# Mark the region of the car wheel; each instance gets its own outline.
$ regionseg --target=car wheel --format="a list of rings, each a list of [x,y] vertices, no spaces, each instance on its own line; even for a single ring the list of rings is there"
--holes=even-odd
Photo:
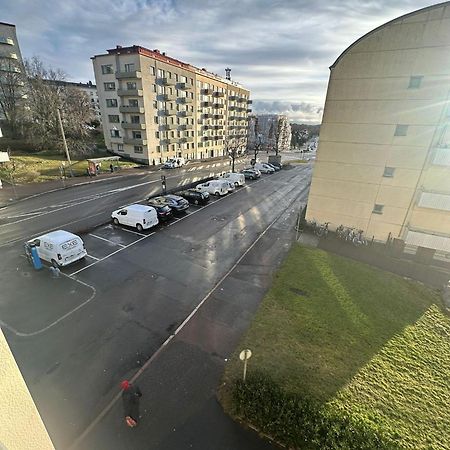
[[[194,204],[196,205],[200,204],[199,203],[198,199],[195,199]]]
[[[57,261],[53,259],[51,259],[51,265],[55,268],[59,268],[59,265]]]
[[[143,230],[143,228],[141,224],[139,222],[136,226],[136,229],[140,232],[144,231]]]
[[[114,218],[113,221],[114,225],[119,225],[119,221],[118,218]]]
[[[235,187],[238,187],[240,185],[238,184],[240,183],[236,182],[234,183]]]
[[[214,195],[219,196],[220,195],[218,191],[216,191]]]

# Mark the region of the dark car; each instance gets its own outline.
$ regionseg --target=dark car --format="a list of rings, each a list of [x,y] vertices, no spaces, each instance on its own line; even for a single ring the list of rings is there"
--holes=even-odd
[[[189,205],[188,201],[184,198],[178,195],[169,194],[162,197],[167,205],[175,212],[180,213],[185,211],[188,209]]]
[[[162,204],[157,201],[152,201],[155,200],[151,198],[147,200],[148,205],[153,207],[156,210],[158,218],[161,221],[166,221],[172,218],[173,214],[171,209],[168,205]]]
[[[248,169],[244,169],[240,172],[245,176],[246,179],[250,179],[254,180],[260,177],[261,176],[259,172],[259,171],[249,168]]]
[[[177,193],[184,198],[190,203],[197,204],[195,205],[201,204],[205,205],[204,204],[208,203],[210,197],[208,192],[201,192],[194,189],[187,189],[189,190],[184,190]]]

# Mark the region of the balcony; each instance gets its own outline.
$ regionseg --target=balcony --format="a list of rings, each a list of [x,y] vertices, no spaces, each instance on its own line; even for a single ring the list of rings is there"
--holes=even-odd
[[[221,130],[223,129],[223,125],[214,125],[213,128],[215,130]]]
[[[206,130],[213,129],[213,126],[209,125],[202,125],[202,130]]]
[[[248,99],[247,102],[247,104],[251,104],[254,102],[252,100]]]
[[[161,128],[159,129],[164,130],[172,130],[176,129],[178,125],[175,123],[173,124],[161,124]]]
[[[141,89],[118,89],[117,92],[118,96],[134,96],[132,97],[141,96],[139,97],[143,96],[143,90]]]
[[[223,119],[224,117],[224,115],[222,114],[214,114],[213,118],[217,120],[218,119]]]
[[[187,90],[192,89],[193,86],[185,82],[181,82],[176,85],[177,89],[182,90]]]
[[[177,97],[176,96],[175,94],[161,94],[157,97],[162,101],[175,101]]]
[[[179,130],[183,130],[181,131],[187,130],[191,130],[193,127],[193,125],[189,124],[183,124],[179,126]]]
[[[209,88],[205,89],[202,89],[201,92],[203,95],[211,95],[213,94],[213,90]]]
[[[162,85],[167,86],[175,86],[175,82],[171,79],[163,77],[159,77],[161,78],[157,78],[157,82]]]
[[[146,124],[144,123],[136,123],[122,122],[122,128],[126,129],[139,130],[145,130],[146,128]]]
[[[163,138],[160,140],[161,144],[166,145],[177,143],[177,138]]]
[[[239,97],[235,95],[229,96],[229,101],[237,101]]]
[[[251,107],[250,109],[249,107],[246,111],[247,113],[251,113],[252,111]]]
[[[188,137],[182,137],[178,139],[178,143],[190,143],[194,141],[194,137],[190,136]]]
[[[211,136],[203,136],[202,139],[202,141],[212,141],[213,139],[213,137]]]
[[[140,145],[142,146],[147,145],[147,141],[146,139],[130,138],[124,138],[123,141],[124,144],[136,145]]]
[[[218,98],[222,98],[226,95],[222,92],[216,91],[214,93],[213,91],[213,96]]]
[[[140,71],[134,70],[136,71],[125,72],[119,71],[115,73],[116,80],[117,79],[125,79],[138,78],[138,79],[142,78],[142,75]]]
[[[238,110],[238,107],[233,105],[230,105],[228,109],[230,110],[228,111],[234,111]]]
[[[178,112],[174,109],[165,109],[160,111],[160,115],[169,116],[174,115]]]
[[[0,36],[0,44],[14,45],[14,40],[12,38]]]
[[[191,104],[193,101],[193,99],[188,97],[182,97],[178,99],[181,104]]]
[[[181,117],[190,117],[194,114],[193,113],[192,111],[179,111],[179,114],[177,114]]]
[[[208,101],[203,101],[202,103],[201,101],[201,106],[204,107],[208,107],[212,106],[212,102]]]
[[[215,103],[212,105],[214,109],[223,109],[224,107],[224,105],[219,103]]]
[[[202,117],[205,119],[212,118],[213,116],[213,114],[209,113],[206,113],[202,114]]]
[[[137,106],[120,106],[119,108],[119,112],[124,113],[136,113],[143,114],[145,111],[144,107]]]
[[[8,53],[6,54],[5,54],[1,56],[0,57],[3,58],[12,59],[17,60],[18,58],[16,53]]]

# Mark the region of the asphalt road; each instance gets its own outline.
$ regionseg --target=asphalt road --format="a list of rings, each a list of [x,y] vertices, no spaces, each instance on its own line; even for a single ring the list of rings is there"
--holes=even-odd
[[[57,448],[104,449],[146,448],[263,449],[271,446],[226,418],[215,401],[214,393],[227,359],[247,327],[270,282],[271,275],[289,248],[298,207],[306,200],[311,174],[310,164],[266,176],[203,208],[191,207],[188,214],[149,232],[139,234],[107,224],[92,229],[91,224],[104,222],[114,208],[150,194],[159,187],[159,174],[134,178],[131,187],[129,180],[105,182],[76,189],[77,200],[72,199],[70,190],[35,198],[37,215],[24,216],[28,200],[2,210],[0,277],[0,322],[44,421]],[[21,254],[21,241],[45,230],[62,227],[85,231],[82,236],[89,254],[85,261],[65,269],[62,277],[53,280],[47,270],[33,272]],[[131,436],[123,426],[119,403],[115,401],[120,380],[137,375],[144,392],[141,427]],[[184,175],[192,179],[201,175],[195,169],[170,180],[181,183]]]

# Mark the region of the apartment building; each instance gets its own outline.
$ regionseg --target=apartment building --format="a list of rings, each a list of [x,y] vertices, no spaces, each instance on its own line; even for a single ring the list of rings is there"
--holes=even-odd
[[[249,118],[248,141],[250,149],[260,140],[266,150],[272,150],[285,151],[290,150],[291,142],[291,127],[287,116],[278,114],[261,114],[259,115],[250,115]]]
[[[230,79],[224,78],[175,59],[158,50],[151,50],[136,45],[129,47],[118,46],[114,49],[107,50],[107,54],[97,55],[92,58],[107,148],[119,155],[123,155],[146,164],[159,164],[173,157],[183,157],[187,159],[202,159],[225,155],[228,142],[234,142],[247,136],[247,124],[250,100],[250,91]]]
[[[4,106],[0,108],[0,119],[5,119],[5,109],[7,114],[12,114],[12,105],[18,100],[22,98],[23,94],[20,88],[25,84],[22,79],[23,67],[22,58],[16,33],[16,27],[12,24],[0,22],[0,84],[2,87],[0,94],[0,101]]]
[[[411,244],[450,252],[450,1],[416,11],[398,18],[368,33],[345,50],[332,65],[317,155],[307,209],[307,218],[330,223],[332,227],[343,225],[362,229],[369,238],[384,241],[389,237],[398,237]]]

